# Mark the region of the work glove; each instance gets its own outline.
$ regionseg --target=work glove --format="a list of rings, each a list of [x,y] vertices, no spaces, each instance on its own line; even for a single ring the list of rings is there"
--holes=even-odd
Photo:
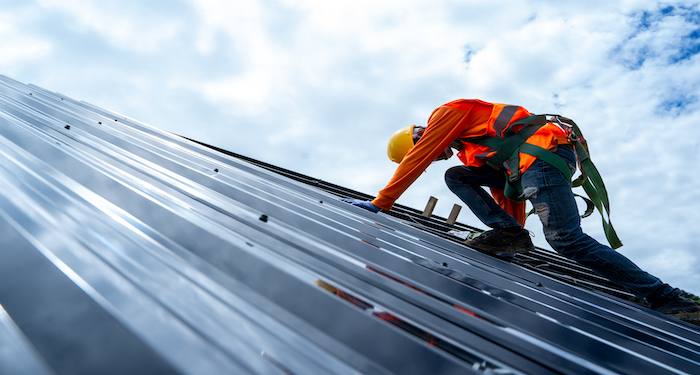
[[[365,201],[356,199],[341,199],[342,201],[365,209],[371,211],[375,213],[381,210],[380,209],[380,208],[374,205],[369,201]]]

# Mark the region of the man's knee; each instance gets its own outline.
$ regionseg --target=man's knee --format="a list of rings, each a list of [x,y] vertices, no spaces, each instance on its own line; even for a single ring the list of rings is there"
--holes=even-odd
[[[457,184],[461,184],[460,179],[465,173],[464,169],[467,168],[464,166],[455,166],[448,169],[445,173],[445,183],[450,186]]]

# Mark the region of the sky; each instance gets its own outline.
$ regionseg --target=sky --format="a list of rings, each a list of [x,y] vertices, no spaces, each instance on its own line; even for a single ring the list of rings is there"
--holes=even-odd
[[[373,195],[386,185],[397,166],[386,157],[386,143],[393,131],[411,124],[424,125],[433,109],[459,98],[520,105],[535,113],[556,113],[575,119],[588,141],[592,159],[601,172],[610,195],[612,221],[624,245],[619,251],[662,281],[700,295],[700,71],[700,6],[697,1],[597,0],[576,1],[362,0],[347,2],[312,0],[140,0],[0,0],[0,74],[93,104],[159,128],[291,170]],[[454,204],[462,204],[444,185],[443,171],[460,163],[456,157],[432,165],[397,202],[422,210],[431,195],[439,200],[434,214],[446,217]],[[584,231],[605,243],[599,213],[582,221]],[[536,216],[526,222],[536,246],[548,248]],[[485,227],[464,207],[458,221],[474,226]]]

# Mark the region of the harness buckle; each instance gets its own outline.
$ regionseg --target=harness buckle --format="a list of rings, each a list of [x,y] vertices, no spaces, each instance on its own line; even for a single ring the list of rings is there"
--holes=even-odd
[[[560,124],[561,124],[561,122],[558,117],[558,115],[550,114],[545,114],[545,119],[549,122],[554,122]]]
[[[571,142],[580,142],[580,137],[575,134],[574,130],[572,125],[561,120],[559,115],[552,115],[548,114],[544,116],[549,122],[557,124],[567,135],[567,139]]]
[[[519,170],[514,173],[512,171],[511,173],[508,177],[508,181],[512,183],[516,182],[520,179],[521,175]]]

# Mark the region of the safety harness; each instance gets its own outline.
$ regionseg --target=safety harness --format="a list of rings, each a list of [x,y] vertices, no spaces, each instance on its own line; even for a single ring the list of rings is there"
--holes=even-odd
[[[601,214],[605,234],[612,248],[616,249],[623,246],[610,221],[610,211],[608,195],[600,173],[590,159],[584,139],[576,123],[570,119],[557,115],[542,114],[526,117],[506,126],[496,137],[487,136],[472,138],[460,138],[461,141],[472,143],[488,147],[497,151],[485,159],[486,164],[495,169],[506,173],[507,181],[504,190],[505,196],[513,201],[522,202],[527,199],[523,194],[521,179],[519,154],[524,153],[534,156],[558,169],[570,182],[572,187],[582,186],[589,199],[576,194],[587,202],[588,208],[582,218],[592,214],[592,206],[596,207]],[[569,141],[574,147],[580,167],[581,174],[576,180],[571,181],[572,173],[564,160],[553,152],[525,141],[543,126],[549,123],[553,123],[558,125],[567,132]],[[517,125],[523,125],[519,132],[514,130]]]

